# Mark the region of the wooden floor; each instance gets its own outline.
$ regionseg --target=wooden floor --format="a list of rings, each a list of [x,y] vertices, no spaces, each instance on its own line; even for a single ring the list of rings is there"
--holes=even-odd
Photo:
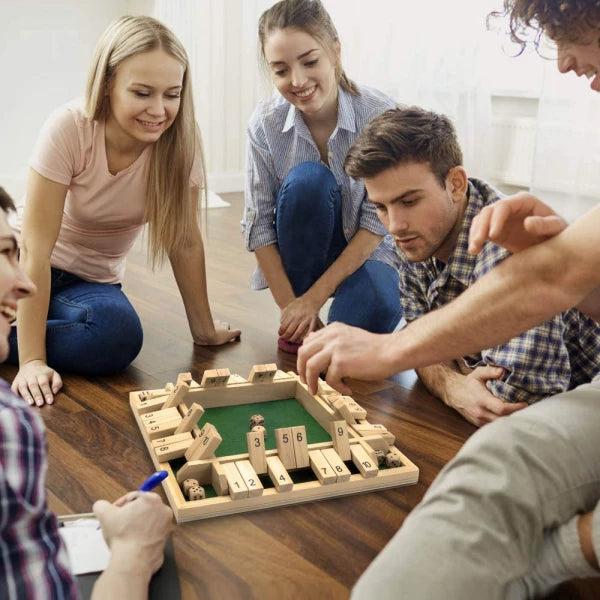
[[[232,207],[207,210],[208,233],[205,237],[210,297],[214,316],[243,329],[241,342],[218,348],[193,347],[183,308],[169,267],[153,274],[146,267],[144,254],[137,249],[130,257],[124,288],[140,315],[146,336],[139,358],[123,373],[109,378],[86,378],[63,374],[65,385],[55,404],[40,411],[47,425],[49,446],[48,494],[51,508],[60,514],[89,511],[97,498],[114,499],[137,486],[154,470],[128,405],[129,390],[156,388],[174,380],[179,372],[191,371],[198,381],[206,368],[230,368],[231,372],[247,376],[253,364],[276,362],[282,370],[295,370],[295,358],[276,349],[278,311],[268,291],[252,292],[247,285],[255,260],[243,247],[239,224],[242,212],[241,194],[224,195]],[[184,599],[347,598],[355,581],[415,507],[443,465],[453,457],[475,428],[426,392],[412,371],[388,381],[354,385],[355,398],[368,412],[370,422],[384,424],[396,437],[396,444],[420,469],[420,483],[408,487],[178,525],[172,534]],[[589,599],[600,597],[600,584],[588,580],[564,585],[552,598]],[[3,365],[0,375],[11,381],[15,369]]]

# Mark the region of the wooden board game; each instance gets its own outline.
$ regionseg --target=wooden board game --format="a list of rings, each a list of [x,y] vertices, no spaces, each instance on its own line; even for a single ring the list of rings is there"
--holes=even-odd
[[[279,371],[275,365],[254,365],[247,379],[223,369],[205,371],[201,383],[193,381],[190,373],[179,374],[176,384],[167,383],[164,389],[130,392],[130,405],[154,464],[158,470],[166,470],[168,474],[163,486],[177,521],[181,522],[310,501],[416,483],[419,470],[395,445],[395,438],[383,425],[368,423],[366,411],[350,397],[343,396],[319,380],[319,395],[312,395],[296,374]]]

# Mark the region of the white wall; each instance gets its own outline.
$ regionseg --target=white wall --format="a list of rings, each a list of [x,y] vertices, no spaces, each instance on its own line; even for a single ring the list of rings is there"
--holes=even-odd
[[[209,188],[217,192],[239,191],[243,189],[246,137],[246,124],[254,108],[266,89],[261,80],[258,64],[258,48],[257,25],[259,14],[271,4],[271,0],[161,0],[156,0],[154,15],[172,29],[182,42],[188,53],[191,65],[196,115],[203,137],[207,166]]]
[[[0,109],[2,120],[0,151],[0,182],[18,198],[22,194],[29,155],[43,121],[54,108],[83,92],[88,65],[97,39],[110,21],[123,14],[150,14],[164,21],[180,37],[190,56],[197,116],[204,138],[210,188],[217,192],[242,190],[245,158],[245,128],[249,115],[265,91],[258,63],[257,21],[259,14],[275,0],[0,0],[0,71],[3,75]],[[474,175],[487,176],[500,185],[526,187],[531,178],[536,132],[538,98],[541,87],[539,57],[532,55],[517,59],[502,56],[501,42],[494,41],[498,46],[497,58],[489,64],[488,72],[492,73],[493,155],[484,162],[492,167],[490,174],[472,168]],[[342,41],[345,66],[350,76],[385,89],[384,82],[398,77],[397,52],[388,49],[393,31],[372,40],[379,50],[369,46],[369,34],[376,29],[383,3],[378,0],[367,23],[361,18],[364,0],[324,0],[338,27]],[[379,54],[393,58],[391,64],[380,65],[372,59]],[[389,89],[401,101],[406,102],[407,86],[402,91]],[[471,121],[467,120],[467,134],[473,130]],[[483,149],[479,142],[475,148],[480,154]],[[382,81],[369,81],[380,74]]]
[[[64,102],[83,94],[88,67],[97,39],[111,20],[123,14],[146,11],[152,2],[140,0],[131,1],[125,0],[1,0],[0,5],[0,72],[2,76],[2,93],[0,97],[0,109],[2,128],[0,136],[0,185],[5,186],[16,198],[21,195],[29,156],[40,128],[49,113]]]

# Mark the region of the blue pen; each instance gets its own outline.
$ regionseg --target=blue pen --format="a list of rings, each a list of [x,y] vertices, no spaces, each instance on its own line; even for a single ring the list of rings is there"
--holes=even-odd
[[[168,475],[168,471],[163,470],[156,472],[146,479],[138,489],[138,491],[144,492],[148,492],[157,487]],[[97,529],[100,529],[100,525],[98,525]]]
[[[164,470],[153,473],[138,489],[138,491],[146,492],[150,491],[156,487],[168,476],[168,472]]]

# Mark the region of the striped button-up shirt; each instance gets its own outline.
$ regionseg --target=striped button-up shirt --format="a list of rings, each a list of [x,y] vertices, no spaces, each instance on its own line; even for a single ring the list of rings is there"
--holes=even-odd
[[[277,242],[274,214],[277,194],[284,180],[293,167],[302,162],[321,162],[320,154],[300,111],[280,96],[260,103],[252,115],[248,127],[248,141],[245,192],[245,213],[241,224],[247,249],[251,251]],[[349,242],[361,227],[379,235],[386,235],[386,231],[379,220],[373,206],[368,200],[362,180],[354,180],[345,174],[343,164],[347,153],[365,125],[382,112],[396,106],[394,101],[377,90],[360,86],[360,95],[355,96],[338,87],[338,124],[328,140],[328,158],[329,166],[341,190],[342,204],[342,222],[345,239]],[[388,234],[369,258],[384,262],[397,268],[398,262],[391,238]],[[267,284],[258,268],[253,275],[251,285],[253,289],[264,289]]]
[[[487,365],[498,365],[506,370],[500,379],[487,381],[487,386],[491,393],[506,401],[532,403],[543,398],[572,388],[592,380],[600,370],[600,325],[575,309],[571,309],[499,346],[462,358],[469,368]],[[509,255],[506,250],[488,241],[476,257],[468,253],[468,235],[473,218],[486,206],[502,198],[501,194],[482,181],[470,178],[468,192],[469,197],[457,243],[446,264],[434,257],[422,262],[410,262],[399,253],[403,259],[400,270],[401,302],[405,319],[411,321],[432,310],[448,303]]]
[[[45,489],[46,466],[46,443],[45,430],[41,419],[19,398],[13,395],[6,383],[0,379],[0,598],[8,600],[34,600],[75,599],[79,597],[78,588],[69,570],[67,554],[58,532],[57,517],[47,509]]]

